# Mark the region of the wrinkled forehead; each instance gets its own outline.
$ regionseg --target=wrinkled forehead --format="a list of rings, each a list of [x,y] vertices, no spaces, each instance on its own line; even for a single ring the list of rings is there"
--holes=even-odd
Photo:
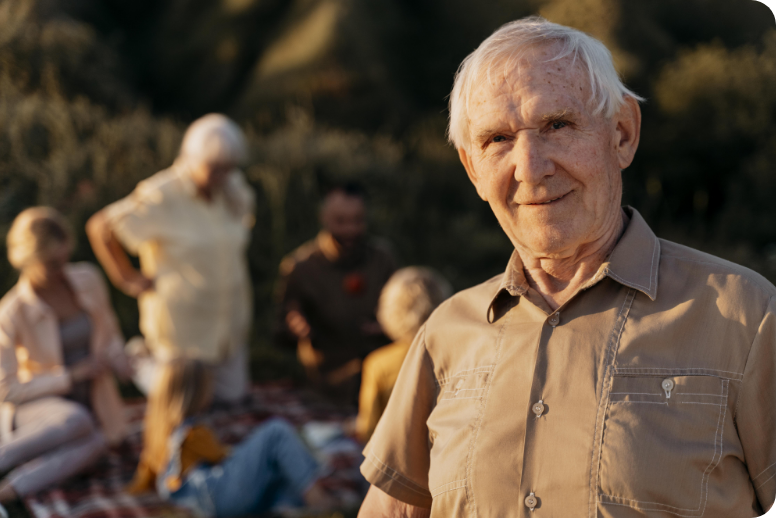
[[[468,104],[469,119],[475,121],[483,110],[487,111],[530,107],[541,108],[545,105],[559,105],[579,111],[589,111],[593,108],[591,104],[592,92],[588,71],[581,59],[573,55],[557,58],[560,51],[559,45],[552,44],[528,48],[515,55],[502,57],[493,61],[481,71],[473,87]]]

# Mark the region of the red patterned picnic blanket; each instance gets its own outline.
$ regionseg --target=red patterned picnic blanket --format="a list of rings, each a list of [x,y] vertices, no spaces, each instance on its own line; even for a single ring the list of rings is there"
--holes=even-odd
[[[31,515],[37,518],[144,518],[148,517],[189,518],[190,512],[166,503],[153,494],[131,496],[122,491],[131,479],[138,461],[141,448],[142,422],[145,404],[142,400],[127,405],[130,421],[130,432],[126,441],[119,447],[111,450],[105,459],[88,472],[59,487],[25,499],[25,504]],[[334,430],[352,416],[309,393],[278,385],[255,386],[244,403],[227,409],[215,409],[206,416],[205,422],[226,444],[237,444],[259,423],[271,416],[282,416],[296,426],[306,429]],[[324,485],[346,506],[357,506],[369,486],[358,471],[362,459],[359,445],[351,438],[329,433],[330,439],[324,438],[325,444],[312,449],[324,468]]]

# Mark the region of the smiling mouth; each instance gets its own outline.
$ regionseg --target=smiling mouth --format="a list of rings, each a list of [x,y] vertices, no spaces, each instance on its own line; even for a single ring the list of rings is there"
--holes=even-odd
[[[558,197],[541,202],[535,203],[525,203],[521,205],[535,206],[544,205],[550,204],[559,200],[563,199],[569,193],[567,193]]]

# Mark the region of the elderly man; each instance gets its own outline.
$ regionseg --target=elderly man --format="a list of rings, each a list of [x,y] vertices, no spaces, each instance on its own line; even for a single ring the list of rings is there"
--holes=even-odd
[[[316,238],[302,245],[283,260],[280,266],[281,283],[279,296],[281,300],[276,337],[278,344],[295,347],[311,381],[319,384],[330,396],[343,402],[356,402],[362,359],[370,352],[389,342],[376,319],[377,304],[382,289],[395,270],[395,262],[389,247],[381,241],[367,236],[365,192],[359,184],[347,183],[333,188],[325,195],[320,216],[323,229]]]
[[[457,76],[451,98],[450,136],[480,197],[488,202],[515,248],[504,274],[455,296],[436,309],[411,346],[385,413],[366,449],[362,471],[372,485],[361,511],[360,517],[478,516],[483,517],[754,517],[771,507],[776,489],[776,289],[762,277],[742,267],[656,237],[636,210],[621,207],[621,171],[631,164],[639,142],[640,116],[638,97],[620,83],[605,46],[585,34],[535,17],[504,25],[465,60]]]
[[[170,167],[140,182],[131,194],[96,213],[87,224],[87,233],[95,253],[112,282],[125,293],[138,298],[143,339],[131,341],[130,351],[135,369],[135,383],[146,394],[152,389],[160,363],[178,356],[196,357],[212,367],[214,396],[217,401],[231,403],[242,399],[248,387],[247,343],[251,318],[251,286],[245,254],[254,220],[254,194],[238,167],[247,157],[247,147],[243,133],[237,124],[221,114],[209,114],[195,121],[185,133],[178,158]],[[141,271],[135,270],[126,253],[139,254]]]

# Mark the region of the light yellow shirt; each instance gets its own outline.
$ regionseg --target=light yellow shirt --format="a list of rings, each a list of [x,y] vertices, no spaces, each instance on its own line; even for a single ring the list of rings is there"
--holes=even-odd
[[[177,164],[141,182],[131,194],[106,208],[108,222],[116,237],[129,252],[139,255],[143,274],[155,280],[155,288],[139,297],[140,327],[148,345],[155,355],[162,358],[181,353],[210,362],[219,362],[230,356],[237,346],[247,340],[251,311],[251,287],[245,258],[250,229],[253,225],[254,194],[240,171],[236,170],[230,174],[222,190],[209,202],[198,196],[196,188],[185,169]]]

